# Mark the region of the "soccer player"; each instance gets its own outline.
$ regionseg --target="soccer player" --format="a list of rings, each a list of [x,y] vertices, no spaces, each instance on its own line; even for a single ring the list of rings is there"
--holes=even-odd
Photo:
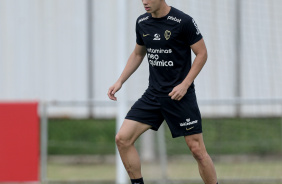
[[[136,24],[136,45],[134,50],[130,56],[124,69],[121,75],[115,84],[108,89],[108,97],[112,100],[117,100],[115,93],[121,88],[123,84],[139,66],[146,54],[149,62],[149,70],[150,72],[148,88],[139,100],[130,109],[119,131],[116,136],[116,142],[121,158],[131,180],[132,184],[144,184],[141,169],[140,159],[134,143],[139,136],[149,129],[157,130],[165,119],[169,127],[173,138],[183,136],[191,152],[198,164],[200,174],[205,184],[217,184],[217,178],[215,169],[212,161],[206,150],[204,143],[202,134],[201,117],[197,103],[193,81],[202,69],[207,59],[207,52],[205,44],[199,29],[193,18],[177,9],[173,7],[168,6],[165,0],[142,0],[146,13],[138,17]],[[191,50],[195,53],[196,57],[191,65]]]

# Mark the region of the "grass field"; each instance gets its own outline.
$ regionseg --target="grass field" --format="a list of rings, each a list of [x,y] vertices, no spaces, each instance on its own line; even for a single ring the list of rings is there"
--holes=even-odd
[[[282,149],[281,118],[225,118],[221,119],[203,119],[203,125],[204,137],[207,149],[214,159],[218,175],[222,182],[220,183],[236,183],[249,184],[254,183],[275,184],[282,183]],[[115,148],[114,138],[115,136],[115,120],[110,120],[88,119],[84,120],[74,119],[50,119],[48,126],[48,148],[49,158],[56,157],[60,159],[49,159],[48,170],[48,178],[54,181],[77,181],[91,181],[95,180],[94,184],[100,184],[97,180],[114,182],[115,177],[115,165],[113,161],[107,161],[103,156],[107,155],[114,158]],[[169,130],[166,125],[165,132],[167,151],[170,159],[168,160],[167,177],[172,183],[188,183],[192,184],[201,183],[196,163],[192,158],[186,145],[183,138],[172,139]],[[158,163],[142,163],[143,174],[147,180],[158,180],[161,178],[160,167]],[[86,163],[77,161],[73,162],[62,162],[67,155],[72,156],[102,155],[99,161]],[[244,181],[250,180],[254,181],[249,183]],[[276,180],[278,182],[267,182]],[[139,146],[137,141],[137,147]]]
[[[218,176],[222,180],[230,181],[239,179],[244,180],[256,179],[261,180],[271,179],[282,180],[282,159],[278,160],[269,160],[264,159],[260,160],[251,161],[239,160],[230,162],[220,161],[216,161],[215,164]],[[52,180],[106,180],[115,180],[115,165],[112,163],[80,164],[76,163],[63,163],[49,162],[48,169],[48,178]],[[199,173],[197,168],[197,164],[191,156],[184,157],[182,156],[180,157],[170,158],[168,162],[167,179],[174,181],[200,181]],[[147,180],[161,180],[161,176],[160,165],[157,163],[143,163],[142,167],[143,175]]]
[[[203,119],[203,130],[206,147],[210,154],[257,154],[261,155],[282,153],[282,127],[281,118],[226,118],[222,119]],[[48,153],[52,155],[95,154],[115,154],[115,144],[114,140],[115,136],[115,120],[111,120],[87,119],[83,120],[77,119],[49,119],[49,127]],[[188,151],[183,138],[172,139],[166,124],[165,124],[167,148],[167,153],[170,155],[175,154],[186,154]]]

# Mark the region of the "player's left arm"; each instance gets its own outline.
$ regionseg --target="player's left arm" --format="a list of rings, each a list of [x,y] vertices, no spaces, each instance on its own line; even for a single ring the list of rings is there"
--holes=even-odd
[[[188,89],[197,76],[198,75],[205,64],[207,59],[207,51],[204,40],[202,39],[190,46],[192,50],[195,54],[196,56],[193,63],[191,68],[185,79],[184,78],[183,82],[173,88],[173,89],[169,95],[171,98],[171,99],[180,101],[187,92]]]

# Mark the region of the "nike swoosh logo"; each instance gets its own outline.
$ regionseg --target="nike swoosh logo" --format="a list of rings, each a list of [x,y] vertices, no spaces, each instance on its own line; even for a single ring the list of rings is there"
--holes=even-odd
[[[190,127],[192,128],[186,128],[187,132],[188,131],[194,128],[195,127]]]
[[[143,37],[149,36],[151,34],[145,34],[147,35],[143,34]]]

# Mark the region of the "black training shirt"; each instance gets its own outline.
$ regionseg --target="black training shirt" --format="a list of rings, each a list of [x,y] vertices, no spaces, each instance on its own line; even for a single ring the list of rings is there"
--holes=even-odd
[[[193,18],[179,10],[172,7],[170,11],[165,17],[159,18],[153,18],[148,12],[138,17],[136,24],[136,40],[137,44],[146,46],[149,65],[149,70],[150,74],[149,79],[149,86],[147,90],[149,93],[159,97],[167,97],[174,87],[179,84],[184,80],[191,68],[191,50],[190,46],[202,39],[202,36]],[[192,83],[188,90],[194,90],[194,84]]]

